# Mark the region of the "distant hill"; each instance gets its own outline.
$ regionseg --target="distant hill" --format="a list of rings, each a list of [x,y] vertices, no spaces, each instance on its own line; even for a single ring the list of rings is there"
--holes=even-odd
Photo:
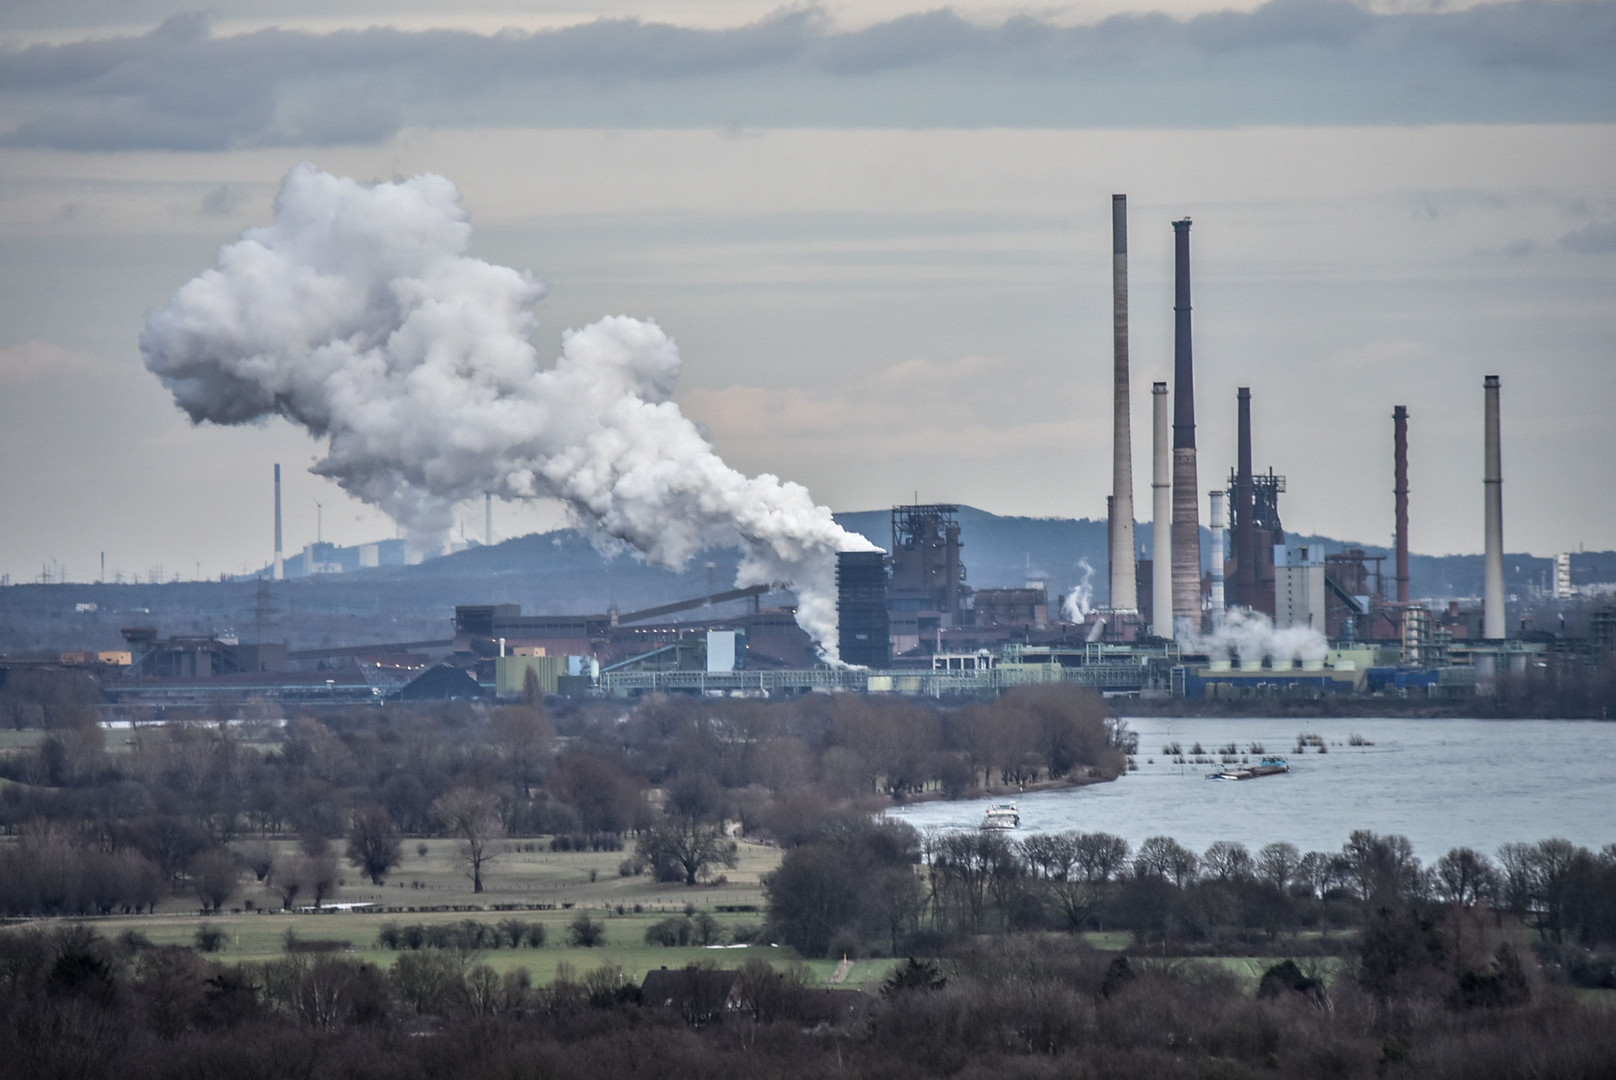
[[[526,536],[433,559],[415,566],[386,567],[261,584],[253,581],[107,585],[98,584],[18,585],[0,588],[0,653],[118,647],[122,626],[150,624],[165,634],[214,632],[251,640],[289,641],[295,648],[440,639],[450,636],[453,607],[464,603],[514,603],[533,613],[599,612],[613,606],[624,612],[727,590],[734,582],[739,555],[726,549],[702,552],[678,573],[647,565],[622,543],[570,529]],[[964,563],[973,588],[1018,587],[1030,580],[1046,582],[1053,596],[1065,595],[1088,574],[1097,605],[1109,602],[1105,522],[1091,520],[1002,516],[964,505],[959,510]],[[1412,593],[1418,598],[1476,597],[1482,592],[1482,556],[1411,556]],[[1521,592],[1549,583],[1553,560],[1512,553],[1505,559],[1506,587]],[[890,546],[890,510],[839,513],[836,520],[884,549]],[[1573,554],[1573,582],[1616,581],[1616,551]],[[1388,549],[1315,536],[1292,536],[1291,543],[1321,544],[1327,553],[1361,546],[1371,555],[1389,555]],[[1135,533],[1148,555],[1151,530],[1141,524]],[[1210,541],[1203,529],[1203,563],[1209,557]],[[780,593],[764,599],[769,605],[790,600]],[[80,604],[95,604],[95,611],[77,611]]]

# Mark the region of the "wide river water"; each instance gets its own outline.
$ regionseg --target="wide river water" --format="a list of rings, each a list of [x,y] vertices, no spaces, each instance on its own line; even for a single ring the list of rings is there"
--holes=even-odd
[[[1217,840],[1239,840],[1254,850],[1271,841],[1289,841],[1302,850],[1337,850],[1355,828],[1405,835],[1421,859],[1430,861],[1456,846],[1468,846],[1492,855],[1501,843],[1559,837],[1594,848],[1616,841],[1616,723],[1520,720],[1128,718],[1140,738],[1137,769],[1112,782],[1017,796],[1022,825],[1013,835],[1070,830],[1111,832],[1135,846],[1150,835],[1169,835],[1197,852]],[[1245,751],[1253,742],[1288,758],[1290,773],[1240,782],[1214,782],[1205,778],[1217,766],[1174,764],[1161,748],[1176,740],[1187,754],[1197,741],[1210,754],[1231,741]],[[922,829],[976,827],[992,800],[914,803],[888,812]],[[1329,751],[1293,752],[1302,731],[1323,737]],[[1355,734],[1374,745],[1348,745]]]

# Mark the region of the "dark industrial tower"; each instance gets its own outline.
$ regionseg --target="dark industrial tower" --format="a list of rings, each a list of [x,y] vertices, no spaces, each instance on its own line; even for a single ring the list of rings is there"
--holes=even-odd
[[[1410,602],[1408,493],[1408,455],[1407,434],[1408,412],[1404,405],[1394,406],[1394,486],[1395,508],[1395,567],[1396,601],[1404,606]]]
[[[1133,484],[1131,446],[1127,254],[1127,225],[1126,194],[1114,194],[1112,205],[1113,245],[1113,334],[1114,398],[1113,487],[1108,506],[1109,536],[1109,605],[1115,611],[1135,610],[1137,603]]]
[[[1198,506],[1199,502],[1195,429],[1191,316],[1189,217],[1172,223],[1175,231],[1175,331],[1172,523],[1172,608],[1174,619],[1189,618],[1193,630],[1199,631],[1201,610],[1201,568]]]
[[[843,663],[874,668],[888,667],[891,661],[890,622],[887,607],[887,574],[885,554],[879,551],[839,552],[837,559],[838,650]]]

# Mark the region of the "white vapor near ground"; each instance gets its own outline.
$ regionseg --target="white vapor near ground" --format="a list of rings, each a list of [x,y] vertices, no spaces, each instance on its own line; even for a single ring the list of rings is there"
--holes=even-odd
[[[195,423],[239,424],[281,415],[327,441],[327,453],[313,469],[395,518],[418,544],[440,543],[452,525],[454,504],[490,492],[507,499],[561,498],[579,517],[632,544],[655,564],[676,568],[705,546],[735,546],[744,552],[737,585],[789,582],[799,596],[798,621],[832,658],[836,651],[835,553],[873,548],[865,538],[841,529],[803,486],[766,474],[749,478],[726,464],[670,398],[682,364],[674,343],[655,323],[614,316],[566,334],[556,366],[543,368],[530,341],[538,323],[532,309],[545,290],[531,274],[465,256],[472,229],[454,183],[436,174],[366,186],[303,164],[286,175],[275,203],[275,224],[248,230],[220,251],[217,265],[178,289],[166,310],[149,315],[140,342],[145,361]]]
[[[1070,623],[1083,623],[1093,610],[1093,589],[1092,584],[1093,568],[1086,558],[1079,561],[1079,567],[1083,573],[1082,578],[1062,602],[1062,613]]]
[[[1304,662],[1324,660],[1328,653],[1328,641],[1321,632],[1311,627],[1296,626],[1276,629],[1267,614],[1246,608],[1230,607],[1218,627],[1205,636],[1190,633],[1181,635],[1186,651],[1204,652],[1216,659],[1228,657],[1241,662],[1269,659],[1281,663],[1299,660]],[[1188,621],[1181,623],[1187,629]]]

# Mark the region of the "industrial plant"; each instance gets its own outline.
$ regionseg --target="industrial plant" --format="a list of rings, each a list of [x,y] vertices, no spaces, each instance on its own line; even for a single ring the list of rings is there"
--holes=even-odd
[[[1485,533],[1480,603],[1420,601],[1411,591],[1408,408],[1392,405],[1389,445],[1395,540],[1389,556],[1345,544],[1334,550],[1288,537],[1281,515],[1286,476],[1258,463],[1250,387],[1239,387],[1233,404],[1237,451],[1223,487],[1202,492],[1197,449],[1189,218],[1174,221],[1173,381],[1151,384],[1150,521],[1136,521],[1133,470],[1126,195],[1112,199],[1113,347],[1112,491],[1107,500],[1105,602],[1096,604],[1084,584],[1063,597],[1032,572],[1017,586],[978,587],[969,575],[971,544],[956,504],[918,503],[892,506],[883,532],[844,533],[869,547],[834,553],[835,631],[831,639],[809,633],[790,581],[763,582],[623,612],[612,603],[572,613],[524,613],[520,605],[468,594],[434,637],[369,645],[338,642],[300,648],[220,634],[161,634],[153,624],[126,625],[123,648],[76,651],[23,663],[55,663],[95,670],[110,701],[126,706],[166,707],[251,699],[345,703],[424,697],[621,696],[668,693],[770,697],[836,691],[969,697],[1040,683],[1074,683],[1112,696],[1218,698],[1371,694],[1453,699],[1547,667],[1588,669],[1608,659],[1616,642],[1616,607],[1594,610],[1583,634],[1537,628],[1507,611],[1503,547],[1501,382],[1487,375],[1480,400]],[[344,548],[318,540],[290,558],[283,551],[280,465],[274,465],[274,553],[258,584],[419,564],[422,554],[396,539]],[[1572,594],[1571,556],[1554,563],[1553,596]],[[492,544],[491,498],[484,496],[485,542]]]

